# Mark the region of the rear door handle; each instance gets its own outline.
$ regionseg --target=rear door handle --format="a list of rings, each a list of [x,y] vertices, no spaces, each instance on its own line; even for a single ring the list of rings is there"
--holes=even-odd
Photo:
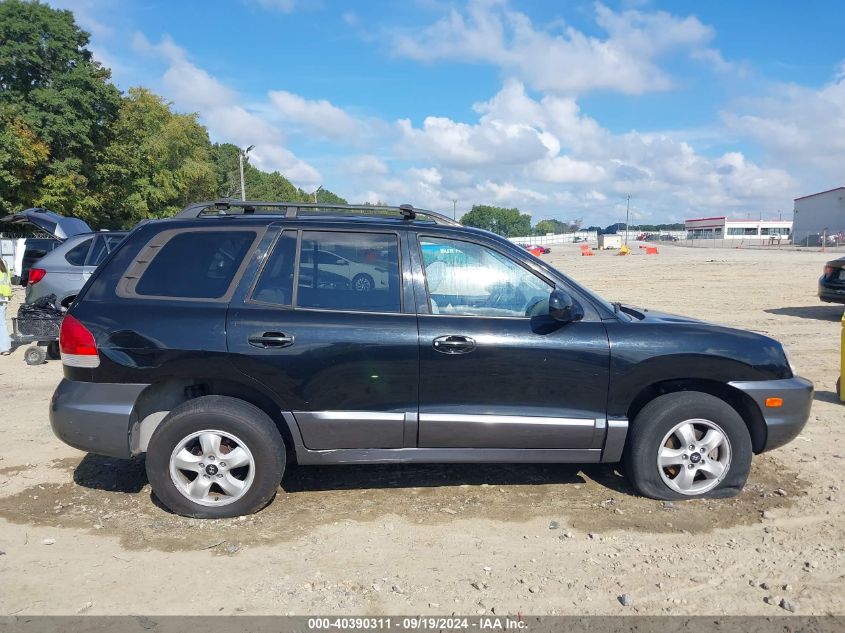
[[[433,340],[433,346],[436,351],[446,354],[462,354],[471,352],[476,348],[476,344],[475,340],[469,337],[461,335],[447,335],[438,337]]]
[[[248,343],[252,346],[260,348],[282,348],[291,346],[295,340],[293,335],[289,335],[279,332],[265,332],[262,334],[257,334],[253,335],[248,338]]]

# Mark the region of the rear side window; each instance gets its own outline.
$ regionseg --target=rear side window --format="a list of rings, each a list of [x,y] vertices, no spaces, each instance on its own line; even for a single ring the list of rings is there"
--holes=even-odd
[[[134,294],[148,296],[205,299],[219,299],[226,295],[238,270],[256,238],[255,231],[209,231],[197,230],[176,233],[160,248],[143,272],[134,288]]]
[[[96,266],[104,259],[107,253],[106,243],[103,236],[98,236],[94,239],[94,243],[87,260],[87,266]]]
[[[388,234],[322,231],[303,231],[297,279],[296,303],[297,307],[355,311],[401,312],[401,278],[399,270],[399,256],[398,239],[395,234]]]
[[[92,239],[87,239],[69,250],[65,255],[66,261],[72,265],[77,266],[83,266],[85,262],[89,249],[91,245]]]

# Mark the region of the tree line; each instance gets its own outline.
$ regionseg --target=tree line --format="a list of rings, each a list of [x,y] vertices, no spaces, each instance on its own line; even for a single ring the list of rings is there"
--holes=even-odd
[[[77,26],[71,11],[57,10],[36,1],[0,0],[0,213],[5,214],[36,205],[86,220],[94,228],[127,228],[145,218],[170,216],[190,202],[239,194],[238,147],[229,143],[211,143],[207,130],[198,120],[198,115],[177,113],[165,99],[140,86],[123,93],[111,82],[111,72],[96,60],[89,49],[89,34]],[[310,201],[314,196],[298,188],[278,172],[264,172],[245,162],[245,180],[250,198]],[[323,188],[317,194],[318,202],[345,203],[342,198]]]

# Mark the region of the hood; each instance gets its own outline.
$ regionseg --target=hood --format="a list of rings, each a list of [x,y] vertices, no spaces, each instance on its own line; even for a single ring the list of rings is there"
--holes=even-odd
[[[0,218],[0,222],[15,225],[29,224],[47,233],[56,239],[63,241],[77,234],[93,232],[87,223],[80,219],[63,216],[43,208],[31,208],[19,213]]]
[[[707,323],[699,319],[641,308],[620,304],[621,310],[625,313],[639,320],[653,323],[657,322],[680,323]]]

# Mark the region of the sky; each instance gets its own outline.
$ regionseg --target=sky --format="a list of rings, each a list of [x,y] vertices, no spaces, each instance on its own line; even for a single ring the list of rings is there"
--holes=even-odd
[[[164,96],[179,112],[196,112],[215,141],[255,146],[249,160],[266,171],[279,171],[308,192],[322,185],[353,202],[407,203],[460,215],[477,203],[520,208],[536,220],[551,218],[602,226],[624,220],[628,195],[633,223],[657,223],[712,216],[790,218],[795,197],[845,185],[845,5],[838,0],[799,3],[769,0],[580,1],[302,0],[48,0],[53,7],[72,9],[80,26],[91,33],[91,48],[121,89],[142,85]]]

